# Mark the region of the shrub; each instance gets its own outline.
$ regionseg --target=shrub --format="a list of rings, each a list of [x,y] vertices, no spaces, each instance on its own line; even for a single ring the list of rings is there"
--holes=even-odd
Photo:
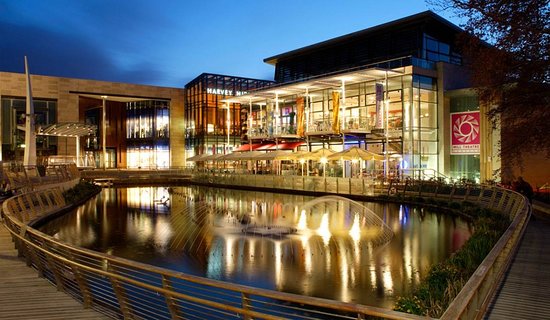
[[[439,318],[448,306],[493,247],[509,224],[508,219],[503,219],[502,215],[496,211],[474,207],[468,205],[466,209],[474,218],[475,232],[462,247],[450,258],[432,267],[417,289],[407,296],[398,298],[393,310],[409,313]],[[455,202],[450,204],[451,208]]]
[[[100,191],[102,188],[92,183],[87,181],[81,180],[76,186],[63,192],[63,196],[67,204],[77,204],[89,198]]]

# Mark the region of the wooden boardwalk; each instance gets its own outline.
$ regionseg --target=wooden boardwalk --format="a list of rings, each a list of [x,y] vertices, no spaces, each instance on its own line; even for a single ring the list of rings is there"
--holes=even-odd
[[[37,271],[27,266],[25,262],[19,259],[8,231],[0,221],[0,320],[15,319],[19,320],[32,319],[40,320],[45,319],[110,319],[107,317],[90,309],[84,309],[80,303],[65,293],[57,291],[56,287],[44,278],[38,277]]]
[[[539,210],[535,219],[531,219],[529,223],[517,253],[501,285],[486,314],[484,319],[511,319],[515,320],[524,319],[550,319],[550,217]]]

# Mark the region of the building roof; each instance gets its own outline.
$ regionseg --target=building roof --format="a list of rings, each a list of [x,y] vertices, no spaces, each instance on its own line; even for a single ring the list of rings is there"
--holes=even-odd
[[[419,23],[423,22],[437,24],[451,32],[456,33],[464,32],[464,30],[431,11],[425,11],[420,13],[379,25],[338,37],[314,44],[264,59],[264,62],[275,65],[281,60],[302,55],[321,49],[329,47],[341,45],[349,41],[368,36],[381,31],[411,24]]]

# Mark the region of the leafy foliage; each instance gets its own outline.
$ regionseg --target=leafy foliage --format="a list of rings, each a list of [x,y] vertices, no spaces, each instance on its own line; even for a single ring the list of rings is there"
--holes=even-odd
[[[63,192],[63,196],[67,204],[72,204],[81,202],[89,198],[93,195],[97,193],[102,189],[98,186],[90,182],[82,180],[74,187]]]
[[[480,102],[490,107],[488,114],[495,126],[501,121],[502,136],[501,155],[505,156],[509,165],[522,165],[522,155],[538,150],[550,159],[550,141],[548,137],[547,120],[550,116],[550,9],[549,0],[427,0],[435,7],[452,12],[465,21],[462,27],[469,33],[460,38],[459,45],[462,49],[465,63],[471,70],[472,82],[478,94]]]
[[[398,297],[393,310],[437,318],[441,316],[448,306],[496,243],[510,222],[499,213],[488,209],[478,208],[468,204],[460,207],[464,213],[474,218],[475,232],[459,251],[448,259],[432,267],[418,288],[408,296]],[[456,202],[451,202],[452,206],[456,206]]]

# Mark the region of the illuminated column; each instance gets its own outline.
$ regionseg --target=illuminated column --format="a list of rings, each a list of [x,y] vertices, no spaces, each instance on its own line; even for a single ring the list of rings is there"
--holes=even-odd
[[[279,112],[279,104],[278,93],[276,93],[275,102],[275,108],[276,106],[275,113],[275,128],[274,133],[277,135],[279,132]]]
[[[341,80],[342,86],[341,84],[342,96],[342,102],[341,106],[342,110],[342,130],[345,130],[346,128],[346,99],[345,80],[343,79]]]
[[[249,121],[248,136],[248,140],[250,148],[250,151],[252,151],[252,145],[251,134],[253,122],[252,115],[252,105],[251,98],[249,98],[249,113],[248,117]]]
[[[388,146],[389,148],[389,129],[388,127],[389,123],[388,119],[389,113],[389,95],[388,88],[389,90],[388,83],[388,74],[386,70],[385,75],[385,96],[384,100],[385,116],[384,114],[385,120],[385,124],[384,122],[385,130],[385,156],[384,175],[386,179],[388,175],[389,159]]]
[[[227,113],[227,122],[226,120],[227,128],[227,140],[226,151],[226,155],[229,151],[230,137],[230,107],[228,103],[226,103]]]
[[[306,88],[305,91],[305,106],[304,106],[306,122],[306,128],[305,133],[309,132],[309,118],[310,114],[309,105],[309,97],[308,88]],[[306,134],[306,138],[307,140],[307,136]]]
[[[78,168],[80,161],[80,138],[77,134],[76,139],[76,164]]]
[[[102,96],[102,154],[103,152],[102,165],[103,169],[106,169],[106,154],[107,156],[106,147],[106,102],[107,96]]]
[[[346,149],[345,148],[345,133],[343,130],[346,130],[346,104],[345,106],[346,101],[345,80],[343,79],[341,80],[342,84],[341,88],[342,92],[342,101],[341,105],[342,110],[342,142],[343,142],[342,146],[342,150]],[[345,178],[345,163],[343,159],[341,160],[342,172],[342,177]]]

